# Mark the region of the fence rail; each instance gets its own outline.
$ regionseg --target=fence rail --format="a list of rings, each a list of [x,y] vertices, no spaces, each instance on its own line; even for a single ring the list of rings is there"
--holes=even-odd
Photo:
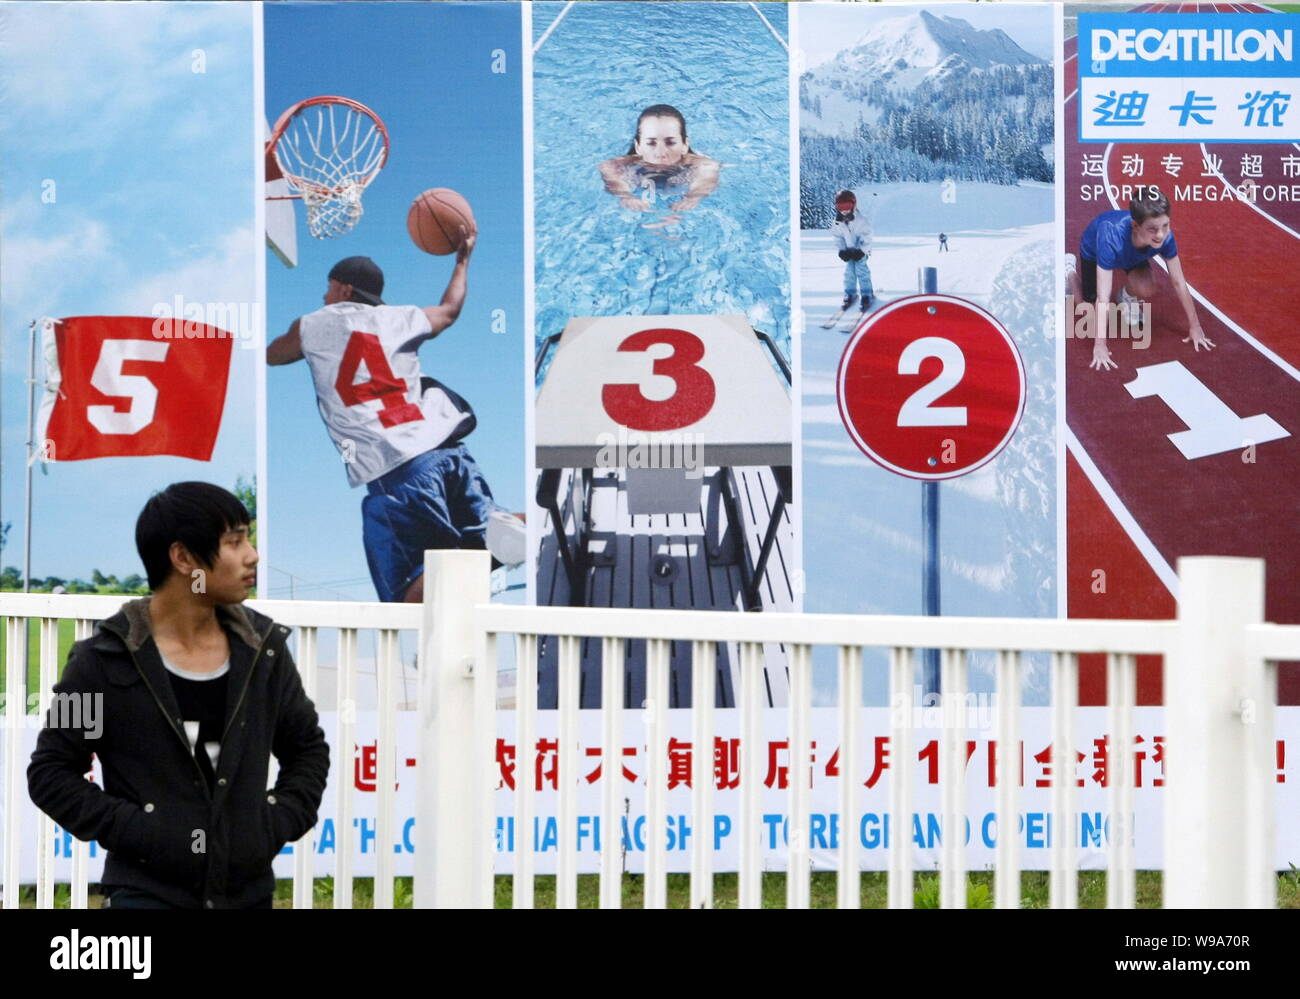
[[[1133,739],[1137,654],[1163,655],[1166,746],[1164,897],[1166,906],[1266,907],[1275,904],[1273,711],[1277,660],[1300,659],[1300,627],[1263,624],[1263,564],[1245,559],[1182,559],[1179,616],[1175,622],[891,617],[529,607],[489,604],[487,555],[474,552],[429,552],[423,606],[274,600],[249,603],[296,630],[296,658],[309,696],[320,697],[321,632],[337,632],[336,704],[356,704],[360,635],[375,633],[377,732],[377,844],[392,843],[401,634],[418,637],[418,745],[414,902],[417,907],[492,906],[496,857],[497,656],[512,644],[517,673],[514,736],[519,748],[536,742],[539,643],[557,642],[556,900],[559,908],[577,906],[580,641],[597,641],[602,651],[599,751],[612,768],[621,757],[624,720],[623,658],[629,642],[645,642],[645,906],[667,905],[669,644],[684,641],[692,651],[690,733],[696,748],[713,744],[722,710],[714,708],[717,649],[732,643],[739,663],[739,905],[762,905],[762,760],[757,750],[764,722],[763,644],[782,643],[788,654],[790,705],[784,710],[792,776],[810,772],[814,649],[829,648],[835,658],[842,778],[837,802],[839,829],[855,828],[868,732],[863,731],[864,649],[886,650],[890,704],[910,703],[919,650],[940,649],[943,695],[961,704],[970,687],[966,652],[994,653],[996,744],[1019,746],[1026,653],[1050,653],[1052,759],[1074,753],[1079,654],[1105,653],[1107,665],[1107,730],[1112,746],[1128,747]],[[27,802],[22,733],[27,725],[27,623],[38,621],[39,673],[35,707],[43,714],[56,676],[59,620],[73,619],[77,638],[120,607],[118,597],[3,593],[7,654],[3,873],[7,904],[16,905],[21,850],[37,850],[37,906],[53,905],[53,824],[41,815],[35,844],[24,844],[19,831]],[[1134,906],[1134,760],[1128,751],[1110,754],[1107,905]],[[712,754],[700,751],[691,758],[690,905],[707,908],[714,903],[710,837],[716,813]],[[351,906],[355,843],[349,775],[356,714],[340,709],[330,740],[337,759],[334,906]],[[942,726],[937,750],[943,830],[960,829],[966,818],[967,729],[960,714]],[[807,780],[788,781],[787,906],[810,905],[810,795]],[[910,716],[894,711],[890,721],[889,819],[894,830],[909,829],[917,762]],[[939,868],[941,905],[965,907],[968,863],[961,836],[944,835]],[[1059,834],[1051,846],[1051,906],[1074,907],[1077,896],[1077,843]],[[1020,905],[1020,857],[1014,836],[997,836],[994,897],[999,908]],[[838,906],[859,906],[861,845],[857,835],[840,835],[835,851]],[[1020,796],[1016,754],[996,753],[995,809],[999,829],[1015,828]],[[898,835],[887,851],[889,907],[911,908],[913,869],[908,837]],[[599,904],[621,907],[623,867],[616,836],[605,835],[599,855]],[[1050,810],[1057,830],[1069,828],[1077,801],[1073,772],[1054,766]],[[511,816],[524,841],[541,809],[533,780],[515,780]],[[513,858],[512,905],[534,905],[535,851],[520,847]],[[295,849],[293,905],[312,906],[311,833]],[[599,821],[606,831],[619,829],[625,803],[619,780],[602,784]],[[374,905],[393,905],[393,854],[377,852]],[[75,844],[71,904],[86,905],[86,844]]]

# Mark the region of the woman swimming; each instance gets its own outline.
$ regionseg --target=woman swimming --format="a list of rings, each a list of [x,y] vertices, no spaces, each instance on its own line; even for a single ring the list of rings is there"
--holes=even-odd
[[[652,211],[654,204],[639,197],[639,191],[650,189],[671,193],[675,187],[686,192],[672,207],[672,211],[687,211],[696,207],[702,199],[714,191],[719,183],[720,163],[706,156],[691,151],[683,115],[673,106],[659,104],[647,108],[639,115],[635,136],[626,155],[604,161],[599,166],[606,190],[617,197],[622,207],[636,211]]]

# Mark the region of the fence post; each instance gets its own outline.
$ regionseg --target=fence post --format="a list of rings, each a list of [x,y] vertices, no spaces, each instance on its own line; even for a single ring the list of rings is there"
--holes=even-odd
[[[484,551],[446,550],[425,552],[424,597],[420,631],[418,720],[419,734],[417,797],[415,812],[415,872],[412,901],[416,908],[469,908],[475,903],[475,844],[492,833],[490,829],[477,828],[479,790],[476,786],[477,762],[469,758],[476,743],[474,736],[474,681],[469,669],[475,652],[472,607],[489,601],[490,556]]]
[[[1264,662],[1247,658],[1246,628],[1263,620],[1264,562],[1252,558],[1197,557],[1178,559],[1179,588],[1178,631],[1172,656],[1166,657],[1164,686],[1166,745],[1163,896],[1165,908],[1240,908],[1273,906],[1272,765],[1268,765],[1275,689],[1269,689]]]

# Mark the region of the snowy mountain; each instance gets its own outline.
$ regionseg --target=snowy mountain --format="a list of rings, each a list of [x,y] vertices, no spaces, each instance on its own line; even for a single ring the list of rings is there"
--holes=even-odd
[[[940,86],[1000,66],[1018,67],[1044,64],[1043,60],[1025,51],[1001,29],[980,30],[958,17],[942,16],[923,10],[918,13],[880,21],[855,42],[828,61],[806,72],[801,79],[802,128],[823,134],[844,134],[855,126],[860,118],[870,124],[879,116],[878,107],[862,106],[872,97],[876,106],[887,93],[896,97],[928,81]]]

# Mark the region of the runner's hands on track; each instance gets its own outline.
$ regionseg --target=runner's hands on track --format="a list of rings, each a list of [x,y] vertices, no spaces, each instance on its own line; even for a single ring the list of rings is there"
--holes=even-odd
[[[1214,349],[1215,345],[1204,333],[1199,324],[1195,324],[1190,327],[1188,336],[1184,338],[1182,342],[1186,343],[1190,342],[1194,345],[1194,350],[1198,352],[1204,347],[1207,351]]]
[[[1118,369],[1118,364],[1111,359],[1111,355],[1108,347],[1103,339],[1098,338],[1094,347],[1092,360],[1089,367],[1097,370]]]

